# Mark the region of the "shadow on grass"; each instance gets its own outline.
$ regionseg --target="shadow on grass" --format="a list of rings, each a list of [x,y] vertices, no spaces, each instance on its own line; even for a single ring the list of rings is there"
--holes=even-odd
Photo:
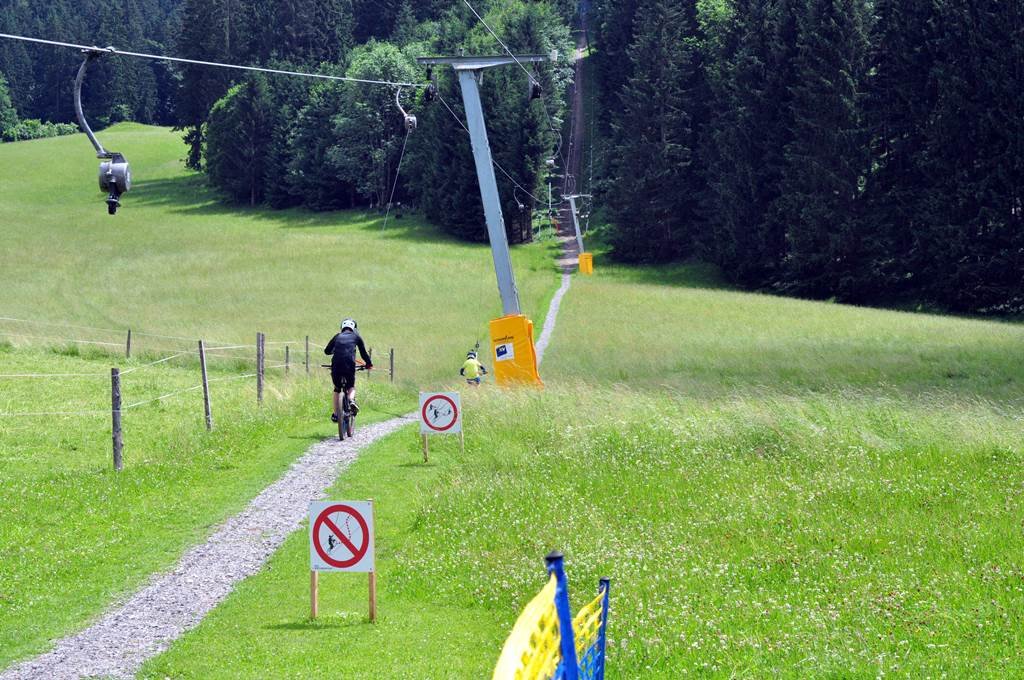
[[[434,244],[449,244],[464,247],[486,247],[486,242],[471,244],[444,232],[417,213],[407,211],[399,215],[392,213],[385,231],[384,226],[385,215],[379,212],[355,209],[318,212],[303,208],[290,208],[277,210],[264,206],[253,206],[230,202],[209,186],[204,176],[194,173],[180,177],[139,181],[134,184],[131,199],[135,205],[156,208],[171,214],[203,217],[238,216],[259,221],[280,229],[326,229],[353,228],[378,235],[382,238]],[[557,245],[550,246],[552,256],[557,252]]]
[[[678,264],[633,266],[612,261],[611,256],[605,252],[595,256],[595,270],[599,276],[603,272],[614,276],[618,282],[708,290],[735,291],[740,290],[727,282],[718,267],[712,264],[697,262],[689,262]]]
[[[368,620],[364,619],[358,619],[330,620],[332,617],[322,617],[315,621],[308,620],[277,624],[263,626],[263,630],[285,631],[306,632],[320,630],[336,630],[356,627],[369,624]]]

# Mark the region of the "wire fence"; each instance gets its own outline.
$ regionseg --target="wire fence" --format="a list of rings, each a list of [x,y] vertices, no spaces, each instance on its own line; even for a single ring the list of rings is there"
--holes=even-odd
[[[213,430],[210,394],[210,385],[255,379],[257,402],[262,405],[266,371],[281,371],[309,376],[319,371],[319,362],[312,360],[310,339],[268,342],[264,333],[257,333],[250,344],[194,340],[182,335],[162,334],[5,317],[0,317],[0,338],[18,338],[19,344],[35,348],[60,346],[64,348],[85,345],[113,358],[135,363],[123,369],[112,368],[110,372],[20,372],[0,373],[0,397],[4,397],[5,385],[36,381],[52,386],[54,380],[111,380],[111,409],[107,409],[7,410],[0,410],[0,421],[54,417],[89,418],[110,417],[113,436],[115,469],[121,470],[121,415],[151,405],[168,401],[177,397],[203,391],[207,430]],[[149,381],[160,381],[168,375],[157,372],[162,368],[196,368],[197,363],[202,382],[172,390],[154,397],[140,398],[125,404],[121,402],[122,379],[129,385],[145,372],[153,372]],[[236,375],[208,376],[207,365],[211,360],[223,362],[215,371],[228,372],[243,363],[248,369]],[[394,383],[394,348],[388,352],[388,367],[381,370]],[[124,342],[113,342],[103,336],[124,336]],[[139,338],[150,338],[161,343],[140,343]],[[181,346],[184,342],[195,343],[192,347]]]

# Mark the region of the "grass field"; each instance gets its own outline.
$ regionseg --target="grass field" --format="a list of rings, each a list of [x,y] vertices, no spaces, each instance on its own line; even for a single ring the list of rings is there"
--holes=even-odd
[[[322,619],[308,621],[308,547],[301,531],[199,626],[142,669],[144,678],[320,677],[486,678],[520,609],[543,583],[542,556],[555,547],[565,551],[575,607],[590,597],[600,576],[613,577],[608,678],[752,677],[1017,677],[1024,671],[1024,326],[813,303],[729,291],[708,268],[692,266],[640,270],[610,266],[599,256],[597,277],[574,280],[543,368],[546,391],[510,393],[487,389],[465,395],[467,448],[437,440],[430,465],[422,464],[415,431],[406,429],[374,445],[340,478],[332,497],[376,499],[382,619],[375,627],[365,621],[365,577],[325,576],[321,585]],[[110,222],[90,190],[43,221],[30,222],[29,199],[4,200],[0,220],[17,211],[27,224],[13,233],[17,246],[47,266],[2,253],[0,309],[82,322],[245,340],[258,328],[284,340],[319,322],[328,336],[336,316],[330,294],[291,295],[323,280],[319,254],[381,248],[380,261],[351,263],[362,299],[394,301],[395,307],[346,305],[409,365],[404,391],[377,390],[363,397],[363,405],[400,413],[419,384],[444,384],[459,353],[495,309],[487,250],[451,243],[424,225],[380,237],[371,218],[225,210],[156,148],[179,149],[164,131],[126,126],[113,133],[134,163],[130,142],[137,139],[140,174],[170,179],[126,198],[125,221]],[[251,385],[224,395],[224,430],[203,434],[197,405],[156,407],[128,416],[130,449],[141,464],[117,481],[106,469],[109,431],[21,420],[0,434],[9,481],[0,482],[3,545],[0,560],[0,664],[41,647],[174,558],[279,473],[310,440],[327,433],[321,385],[277,380],[273,404],[261,414],[252,405]],[[65,540],[42,520],[60,500],[81,510],[80,525],[91,559],[61,558],[59,592],[35,583],[45,548]],[[11,349],[0,354],[0,371],[106,371],[110,359]],[[536,321],[555,283],[545,246],[517,251],[523,294]],[[194,379],[194,367],[171,365],[134,389],[142,398]],[[126,544],[126,531],[150,506],[171,519],[166,531],[153,526],[140,546]],[[73,389],[69,407],[87,408],[106,399],[103,385]],[[54,403],[48,391],[16,395],[16,405]],[[39,200],[48,200],[46,188],[10,174]],[[424,280],[446,300],[439,310],[422,290]],[[140,279],[121,301],[115,282]],[[77,186],[65,168],[53,169],[63,187]],[[104,252],[117,262],[112,269],[91,263]],[[89,225],[79,236],[73,221],[85,213]],[[0,409],[14,408],[4,384]],[[444,280],[425,272],[444,266]]]
[[[0,145],[0,219],[6,243],[0,256],[0,374],[91,373],[91,378],[0,380],[0,413],[96,412],[86,417],[0,417],[0,665],[44,649],[48,640],[75,629],[155,571],[166,566],[274,479],[313,442],[328,434],[326,381],[280,381],[281,370],[271,371],[268,409],[257,413],[252,382],[227,380],[214,386],[215,434],[204,433],[199,392],[129,411],[125,417],[126,471],[117,477],[110,472],[109,369],[113,364],[127,370],[195,346],[190,337],[229,343],[252,343],[257,329],[268,333],[271,343],[313,336],[314,365],[342,315],[354,315],[379,357],[390,347],[396,348],[396,375],[405,392],[379,388],[367,393],[367,418],[384,417],[372,408],[403,413],[415,404],[409,385],[446,385],[498,307],[489,248],[452,242],[430,226],[407,217],[382,232],[380,216],[355,213],[278,212],[223,207],[196,176],[182,170],[180,135],[158,128],[124,124],[100,134],[106,143],[130,157],[136,184],[116,218],[108,217],[95,184],[95,159],[84,136]],[[545,244],[513,249],[524,307],[539,315],[558,282]],[[151,399],[198,383],[195,360],[175,361],[125,376],[124,404]],[[251,350],[220,350],[239,359],[210,359],[215,381],[252,370]],[[134,362],[117,357],[125,328],[133,328]],[[283,362],[283,346],[272,345],[268,364]]]
[[[97,412],[87,416],[0,417],[0,615],[0,667],[17,658],[43,650],[48,640],[80,627],[117,597],[139,586],[152,572],[172,565],[181,553],[276,478],[313,442],[330,435],[326,381],[284,377],[281,370],[270,372],[265,408],[256,407],[254,380],[241,379],[232,361],[211,370],[211,389],[216,431],[209,435],[204,429],[201,392],[194,391],[124,411],[124,470],[117,475],[112,471],[110,435],[110,357],[76,351],[14,350],[5,344],[0,347],[0,374],[51,373],[94,374],[88,377],[41,381],[0,378],[0,413],[43,412]],[[126,374],[123,379],[123,406],[145,401],[199,384],[197,362],[184,360],[143,369],[144,360],[122,363]],[[403,412],[414,406],[414,401],[379,382],[363,389],[369,404],[363,422],[389,417],[382,411]]]
[[[813,676],[1004,677],[1024,674],[1024,479],[1020,393],[1024,331],[1021,326],[899,314],[738,294],[716,288],[704,269],[676,268],[638,279],[637,272],[602,265],[597,278],[577,280],[566,302],[545,373],[550,388],[540,394],[468,394],[466,454],[449,444],[423,467],[413,433],[401,433],[374,447],[340,481],[334,497],[377,498],[383,622],[374,627],[365,622],[365,579],[333,576],[322,589],[325,615],[317,625],[308,623],[306,535],[298,533],[268,566],[191,634],[146,666],[143,677],[309,677],[331,673],[350,678],[466,678],[487,676],[520,608],[542,584],[541,557],[555,546],[565,551],[577,607],[603,574],[613,577],[609,678]]]
[[[382,232],[383,218],[375,214],[275,211],[223,205],[207,190],[201,177],[183,170],[181,136],[166,129],[123,124],[99,134],[106,145],[127,154],[136,184],[116,217],[109,217],[95,182],[97,160],[83,135],[0,146],[0,224],[4,225],[5,246],[0,252],[0,316],[209,339],[231,343],[252,342],[257,331],[267,332],[270,341],[302,340],[307,333],[322,348],[345,315],[357,318],[369,344],[380,350],[395,346],[402,380],[440,385],[455,375],[467,351],[486,332],[487,322],[501,313],[489,248],[447,239],[436,229],[408,216]],[[549,243],[512,249],[524,312],[541,321],[558,283]],[[49,328],[0,322],[0,333],[46,336]],[[122,336],[80,331],[80,339],[121,342]]]

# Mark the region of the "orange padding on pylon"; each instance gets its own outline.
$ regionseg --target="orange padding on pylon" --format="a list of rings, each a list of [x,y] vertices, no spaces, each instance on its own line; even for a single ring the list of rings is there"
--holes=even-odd
[[[523,315],[511,315],[490,322],[491,348],[491,359],[494,363],[494,372],[496,383],[501,386],[526,385],[544,386],[539,374],[533,335],[533,323]]]

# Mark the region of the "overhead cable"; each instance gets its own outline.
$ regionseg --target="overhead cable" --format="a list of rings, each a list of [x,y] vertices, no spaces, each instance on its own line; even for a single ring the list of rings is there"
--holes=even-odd
[[[516,187],[531,197],[538,204],[543,202],[516,181],[492,156],[492,164],[498,170]],[[458,115],[439,93],[438,98],[451,115],[468,134],[470,134],[468,127],[462,121]]]
[[[76,49],[88,52],[98,52],[129,57],[230,69],[326,80],[396,87],[425,88],[429,86],[421,83],[409,83],[357,78],[316,73],[303,72],[223,63],[144,53],[124,51],[111,47],[106,48],[42,39],[4,33],[0,33],[0,38],[53,46]]]

